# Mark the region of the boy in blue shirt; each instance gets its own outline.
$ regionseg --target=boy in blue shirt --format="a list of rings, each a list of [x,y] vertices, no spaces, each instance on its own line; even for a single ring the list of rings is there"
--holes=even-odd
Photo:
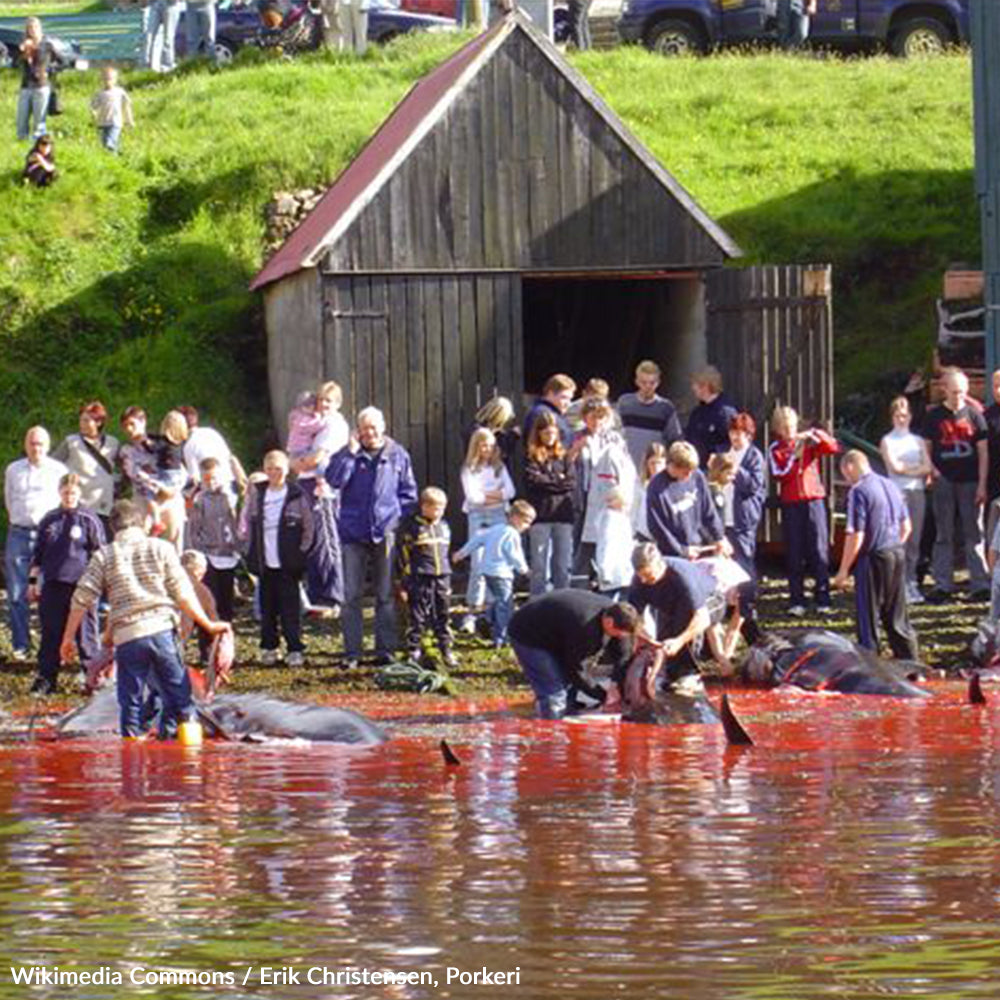
[[[520,536],[528,530],[535,519],[536,511],[527,501],[517,500],[512,503],[506,523],[493,526],[472,537],[452,558],[456,563],[466,558],[479,548],[484,549],[480,569],[486,581],[487,590],[494,600],[488,611],[491,625],[494,645],[498,649],[506,644],[508,624],[513,613],[513,587],[515,574],[527,575],[528,569]]]

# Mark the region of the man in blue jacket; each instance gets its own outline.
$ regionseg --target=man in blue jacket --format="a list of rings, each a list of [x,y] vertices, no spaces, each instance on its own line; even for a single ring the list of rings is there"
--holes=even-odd
[[[366,407],[358,413],[356,430],[349,443],[332,457],[326,470],[326,479],[332,489],[339,491],[338,529],[342,546],[345,598],[341,619],[345,648],[345,666],[356,666],[361,655],[363,642],[362,601],[366,577],[370,565],[375,593],[375,657],[378,664],[390,663],[398,646],[392,580],[395,551],[395,531],[400,520],[417,509],[418,493],[410,457],[404,448],[385,434],[385,419],[376,407]]]

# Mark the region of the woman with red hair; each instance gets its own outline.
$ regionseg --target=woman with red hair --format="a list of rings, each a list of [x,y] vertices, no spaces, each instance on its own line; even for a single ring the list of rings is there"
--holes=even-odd
[[[108,415],[103,403],[95,400],[81,406],[79,412],[79,433],[68,435],[53,452],[53,457],[65,464],[70,472],[76,473],[80,480],[80,506],[98,515],[106,525],[113,504],[118,473],[116,465],[119,447],[118,440],[104,432]]]

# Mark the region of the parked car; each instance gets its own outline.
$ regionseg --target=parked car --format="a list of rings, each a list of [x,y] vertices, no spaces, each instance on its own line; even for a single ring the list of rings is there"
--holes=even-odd
[[[232,60],[238,50],[247,45],[266,47],[285,44],[286,39],[295,39],[290,48],[297,50],[317,48],[321,40],[318,9],[305,0],[277,0],[266,5],[281,15],[280,27],[266,28],[261,15],[263,7],[257,0],[224,0],[217,6],[216,60],[223,63]],[[417,30],[450,30],[456,27],[454,20],[381,6],[370,10],[368,16],[368,39],[373,43],[384,44],[396,37]],[[183,13],[178,26],[176,41],[177,53],[182,56],[186,54],[186,26]]]
[[[55,56],[53,69],[57,72],[66,69],[87,69],[89,64],[82,56],[81,48],[77,42],[46,34],[45,39],[51,46]],[[23,27],[19,28],[0,26],[0,68],[15,67],[19,65],[20,57],[19,47],[24,38]]]
[[[811,45],[852,48],[882,46],[901,57],[941,53],[949,45],[967,43],[969,32],[969,0],[818,0],[818,9],[809,26]],[[776,41],[776,0],[625,0],[618,31],[625,42],[641,43],[651,50],[666,55],[700,54],[718,46]]]

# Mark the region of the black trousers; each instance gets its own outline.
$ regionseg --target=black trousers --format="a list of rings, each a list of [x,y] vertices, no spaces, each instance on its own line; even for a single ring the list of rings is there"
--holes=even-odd
[[[217,569],[209,563],[204,579],[204,583],[212,594],[216,604],[216,609],[220,620],[232,623],[234,616],[235,569]]]
[[[301,606],[299,586],[299,575],[286,570],[265,568],[260,578],[261,624],[261,648],[265,650],[276,650],[279,645],[278,620],[288,652],[304,652],[304,647],[301,638]]]
[[[59,649],[66,622],[69,616],[72,597],[76,584],[57,581],[45,581],[42,587],[38,609],[41,628],[41,639],[38,657],[38,674],[55,685],[60,665]],[[86,613],[77,636],[77,642],[82,664],[85,666],[100,653],[101,646],[97,613],[96,608]]]
[[[408,649],[413,652],[420,648],[423,632],[432,631],[440,650],[445,651],[450,649],[452,639],[449,623],[451,588],[450,576],[416,575],[407,582],[408,608],[408,625],[406,635]]]
[[[861,555],[858,559],[855,568],[855,591],[859,644],[874,651],[879,652],[878,622],[882,626],[894,658],[914,660],[919,656],[917,637],[909,621],[905,592],[905,550],[902,545]]]

